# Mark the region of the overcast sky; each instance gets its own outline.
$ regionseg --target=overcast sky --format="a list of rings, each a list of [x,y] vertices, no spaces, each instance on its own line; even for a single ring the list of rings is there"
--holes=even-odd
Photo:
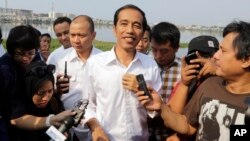
[[[46,13],[52,11],[52,5],[54,5],[54,12],[70,13],[78,15],[81,14],[86,14],[91,17],[101,19],[112,20],[115,10],[122,6],[126,4],[134,4],[141,8],[146,14],[149,23],[157,23],[161,21],[168,21],[178,25],[192,25],[192,24],[209,26],[216,25],[224,26],[230,22],[234,20],[244,20],[250,22],[250,0],[7,0],[7,8],[24,9],[33,10],[33,12],[38,13]],[[6,5],[6,0],[0,0],[0,7],[4,8]]]

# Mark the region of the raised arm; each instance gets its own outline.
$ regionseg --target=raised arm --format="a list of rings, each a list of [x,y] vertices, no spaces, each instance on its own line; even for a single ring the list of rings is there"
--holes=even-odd
[[[136,94],[137,97],[141,104],[148,110],[157,110],[160,114],[163,119],[166,126],[174,130],[179,133],[188,135],[192,135],[196,132],[196,128],[192,127],[188,122],[185,116],[174,112],[169,106],[164,104],[160,96],[160,95],[156,94],[158,93],[150,88],[149,88],[151,92],[152,98],[151,100],[148,96],[144,96],[144,92],[142,91],[138,91]]]
[[[174,93],[171,94],[171,98],[169,100],[167,104],[174,112],[178,113],[182,113],[183,110],[185,105],[186,105],[188,97],[188,89],[190,84],[193,78],[194,80],[195,76],[196,78],[199,71],[195,69],[199,67],[199,65],[197,64],[189,65],[188,66],[184,60],[184,58],[182,58],[181,78],[181,80],[177,86],[175,87],[177,87]]]
[[[51,126],[49,125],[53,125],[57,127],[61,125],[61,124],[67,117],[72,116],[76,113],[71,111],[72,110],[68,110],[63,112],[62,112],[56,115],[50,115],[46,117],[40,117],[32,115],[28,115],[28,114],[22,116],[18,118],[13,119],[11,120],[11,124],[19,128],[31,130],[37,130],[45,128]]]

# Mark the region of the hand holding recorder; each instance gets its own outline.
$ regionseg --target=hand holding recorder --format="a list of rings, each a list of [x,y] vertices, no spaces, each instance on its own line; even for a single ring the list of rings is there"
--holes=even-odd
[[[139,90],[144,91],[144,93],[147,97],[148,95],[151,100],[152,98],[152,97],[148,89],[143,75],[141,74],[140,74],[136,76],[137,82],[138,80]]]
[[[67,61],[65,61],[64,75],[59,74],[58,76],[57,74],[57,80],[56,84],[57,88],[57,92],[60,94],[68,93],[69,91],[69,80],[70,78],[67,73]]]

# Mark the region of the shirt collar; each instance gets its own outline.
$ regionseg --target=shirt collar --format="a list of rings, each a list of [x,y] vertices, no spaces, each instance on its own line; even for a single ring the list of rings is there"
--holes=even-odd
[[[110,52],[107,56],[106,61],[106,65],[110,64],[111,63],[116,61],[117,60],[115,52],[115,46],[113,46],[111,50],[108,52]]]
[[[71,61],[72,61],[76,59],[80,59],[78,56],[77,52],[76,51],[72,46],[69,51],[68,49],[69,52],[70,50],[70,52],[68,60]],[[97,49],[93,46],[92,45],[92,49],[89,57],[97,53]]]
[[[111,64],[117,62],[118,62],[117,55],[116,57],[115,50],[115,46],[112,46],[114,47],[110,50],[110,54],[107,55],[106,64],[106,65]],[[143,66],[145,67],[147,66],[147,62],[142,60],[145,60],[143,59],[144,57],[142,56],[146,55],[138,52],[136,52],[134,59],[133,58],[132,62],[140,61]]]
[[[71,52],[69,54],[68,61],[73,61],[74,59],[78,59],[79,58],[76,51],[72,46],[69,50],[65,50]]]
[[[163,70],[166,70],[172,67],[173,66],[174,66],[178,65],[181,60],[179,57],[175,56],[175,58],[173,62],[171,62],[171,64],[167,67],[168,66],[163,66],[159,67]]]

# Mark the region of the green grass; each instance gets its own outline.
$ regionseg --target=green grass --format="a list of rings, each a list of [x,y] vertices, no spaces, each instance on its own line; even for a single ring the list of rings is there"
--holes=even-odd
[[[6,39],[3,39],[2,42],[3,47],[6,48]]]
[[[95,47],[96,47],[104,51],[110,50],[113,46],[115,43],[114,42],[110,42],[102,41],[95,40],[94,43]],[[188,47],[188,43],[180,43],[180,48],[187,48]]]
[[[115,43],[114,42],[110,42],[102,41],[95,40],[93,44],[94,44],[95,47],[100,49],[101,50],[105,51],[109,50],[113,47]]]
[[[95,44],[93,45],[101,50],[106,51],[111,49],[115,43],[114,42],[110,42],[95,40],[93,44]],[[50,50],[52,51],[59,47],[60,45],[60,44],[57,39],[52,39],[51,44],[51,48]],[[188,43],[180,43],[180,47],[182,48],[186,48],[188,45]],[[3,42],[3,46],[6,47],[6,41],[4,38]]]
[[[60,46],[61,46],[57,39],[52,39],[51,41],[51,45],[50,50],[52,51],[59,47]]]
[[[180,43],[180,48],[187,48],[188,47],[188,43]]]
[[[102,41],[95,40],[93,44],[94,44],[94,46],[104,51],[110,50],[113,46],[114,44],[114,42],[110,42]],[[59,47],[60,45],[60,44],[57,39],[52,39],[51,44],[51,51],[52,51]]]

